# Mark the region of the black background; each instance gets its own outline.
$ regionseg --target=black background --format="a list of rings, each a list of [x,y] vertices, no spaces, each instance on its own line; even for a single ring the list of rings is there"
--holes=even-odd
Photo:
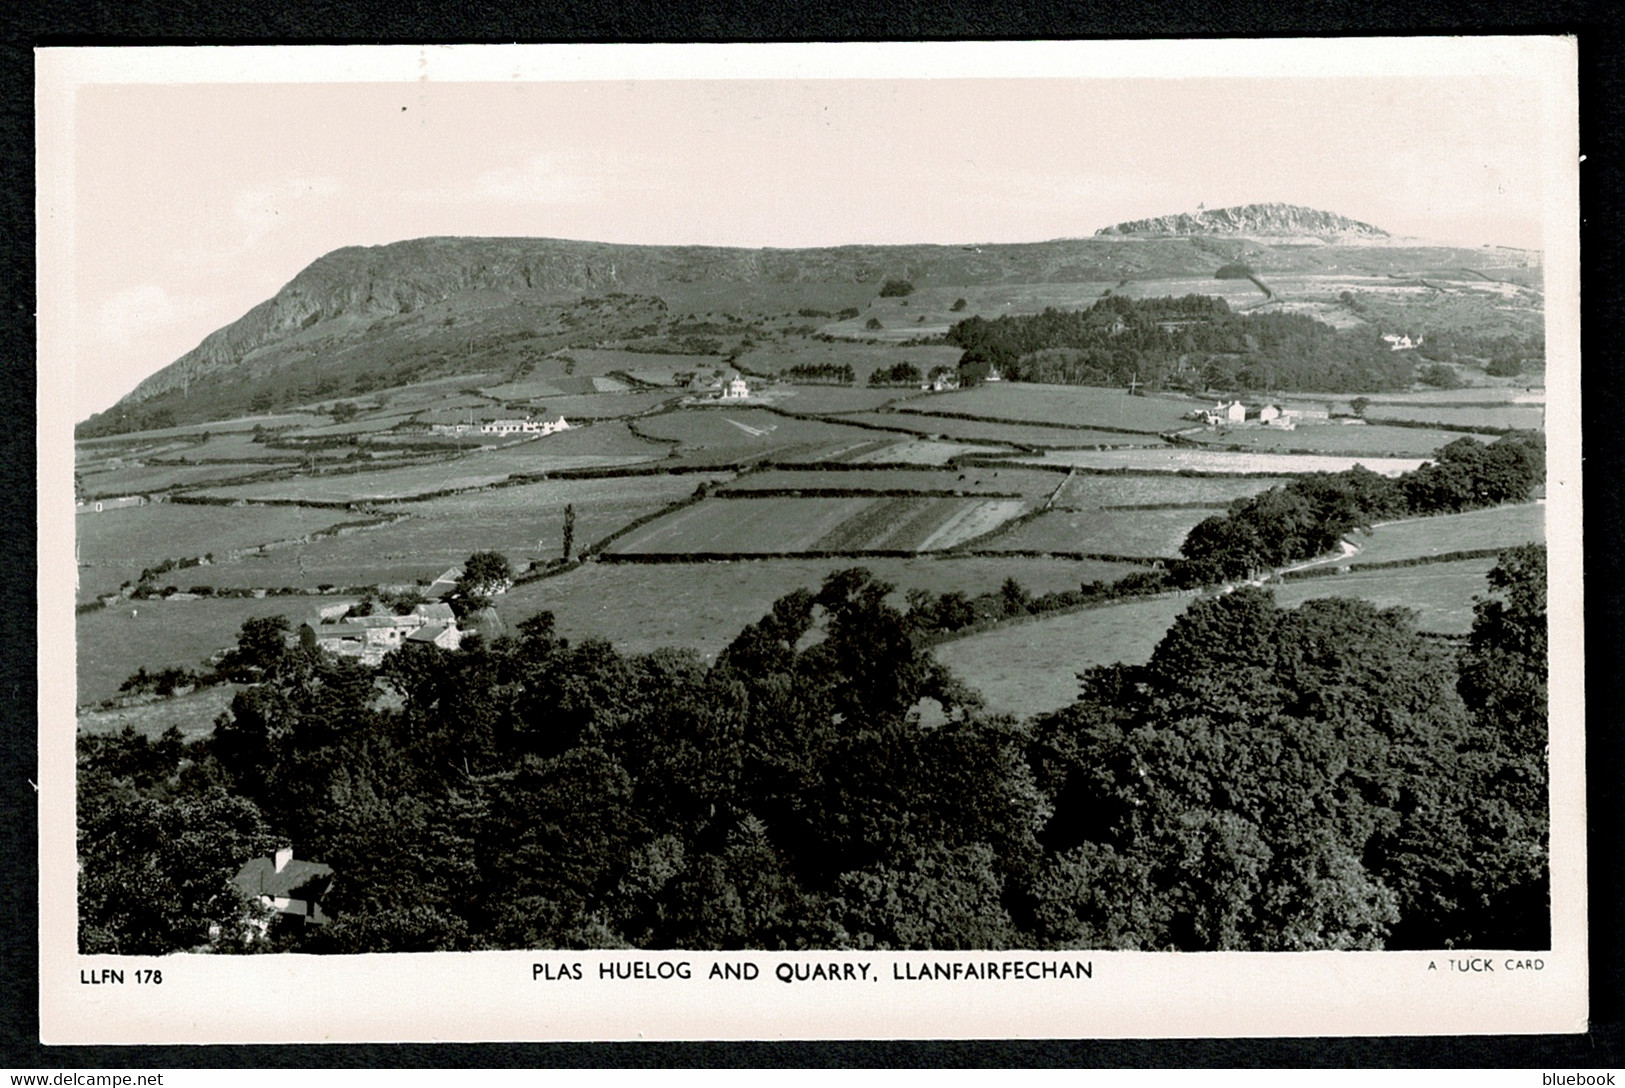
[[[784,3],[720,0],[691,6],[650,0],[482,5],[478,12],[448,2],[353,0],[341,8],[308,0],[249,6],[200,0],[14,3],[0,5],[0,399],[0,588],[0,902],[22,905],[0,921],[0,1066],[14,1069],[599,1066],[656,1067],[733,1066],[1523,1067],[1551,1070],[1620,1066],[1622,967],[1621,763],[1620,572],[1622,390],[1613,375],[1620,336],[1621,23],[1607,0],[1564,3],[1359,0],[1286,5],[1257,0],[1221,5],[1190,0],[1136,0],[1098,7],[1075,3],[990,0],[975,5],[888,0]],[[1583,346],[1592,1030],[1572,1036],[1341,1039],[615,1044],[41,1047],[38,1038],[36,714],[35,484],[33,47],[111,45],[780,41],[1265,37],[1559,32],[1577,37],[1580,62]]]

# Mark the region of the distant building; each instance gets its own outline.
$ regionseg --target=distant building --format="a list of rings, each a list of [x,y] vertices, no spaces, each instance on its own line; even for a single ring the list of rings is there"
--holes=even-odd
[[[145,505],[149,500],[144,496],[136,495],[82,502],[77,504],[76,513],[80,514],[91,513],[99,513],[110,510]]]
[[[985,379],[986,382],[999,382],[1003,380],[1002,375],[996,366],[990,368]]]
[[[1206,410],[1203,414],[1204,422],[1210,426],[1232,423],[1243,423],[1246,419],[1247,411],[1243,402],[1237,400],[1229,403],[1219,402],[1214,408]]]
[[[482,421],[479,427],[480,433],[493,435],[532,434],[546,435],[569,429],[567,421],[561,415],[539,418],[527,416],[522,418],[495,418]]]
[[[1383,334],[1382,339],[1389,344],[1392,351],[1411,349],[1419,346],[1421,342],[1420,337],[1414,344],[1408,334]]]
[[[730,371],[725,377],[720,395],[721,399],[743,399],[751,396],[747,381],[736,371]]]
[[[239,870],[233,881],[244,893],[282,914],[303,918],[305,925],[324,925],[329,919],[322,909],[320,900],[330,889],[335,871],[327,864],[293,860],[293,847],[289,846],[278,850],[273,857],[260,857],[252,859]]]
[[[1266,404],[1259,409],[1258,418],[1261,423],[1267,424],[1276,419],[1281,415],[1281,409],[1273,404]]]
[[[316,621],[301,624],[299,638],[302,645],[347,657],[354,657],[369,665],[378,665],[388,653],[409,642],[431,643],[446,649],[458,650],[463,636],[450,605],[440,602],[419,605],[408,615],[378,614],[362,616],[319,616]]]

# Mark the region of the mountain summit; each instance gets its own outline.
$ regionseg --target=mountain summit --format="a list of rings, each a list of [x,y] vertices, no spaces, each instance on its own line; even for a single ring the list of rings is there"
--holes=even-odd
[[[1242,235],[1264,237],[1299,236],[1350,238],[1388,238],[1388,232],[1370,224],[1353,220],[1337,214],[1301,206],[1278,203],[1260,203],[1122,222],[1096,231],[1096,236],[1164,234],[1187,235]]]

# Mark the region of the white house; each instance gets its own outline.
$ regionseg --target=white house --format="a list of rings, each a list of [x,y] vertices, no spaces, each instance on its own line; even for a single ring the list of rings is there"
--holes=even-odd
[[[1213,426],[1228,423],[1243,423],[1246,418],[1246,407],[1241,401],[1237,400],[1229,403],[1220,402],[1213,408],[1206,411],[1203,416],[1204,420],[1209,426]]]
[[[561,416],[537,418],[527,416],[522,418],[501,418],[486,420],[480,426],[480,433],[503,436],[513,434],[535,434],[546,435],[569,429],[567,421]]]
[[[1259,409],[1258,418],[1261,423],[1267,424],[1276,419],[1281,415],[1281,409],[1273,404],[1266,404]]]
[[[1383,334],[1382,339],[1390,345],[1390,350],[1395,351],[1415,348],[1421,344],[1420,337],[1414,344],[1408,334]]]
[[[746,380],[736,371],[730,371],[726,378],[720,395],[721,399],[743,399],[750,397],[750,391]]]

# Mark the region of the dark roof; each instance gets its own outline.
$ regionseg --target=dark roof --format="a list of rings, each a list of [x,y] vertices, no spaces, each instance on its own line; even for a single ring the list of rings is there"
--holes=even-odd
[[[334,870],[326,864],[297,860],[289,860],[280,873],[276,871],[274,857],[257,857],[245,864],[233,880],[246,894],[279,897],[315,898],[325,892],[332,879]]]
[[[406,637],[408,641],[423,642],[432,642],[437,638],[447,629],[447,625],[443,623],[430,621]]]

